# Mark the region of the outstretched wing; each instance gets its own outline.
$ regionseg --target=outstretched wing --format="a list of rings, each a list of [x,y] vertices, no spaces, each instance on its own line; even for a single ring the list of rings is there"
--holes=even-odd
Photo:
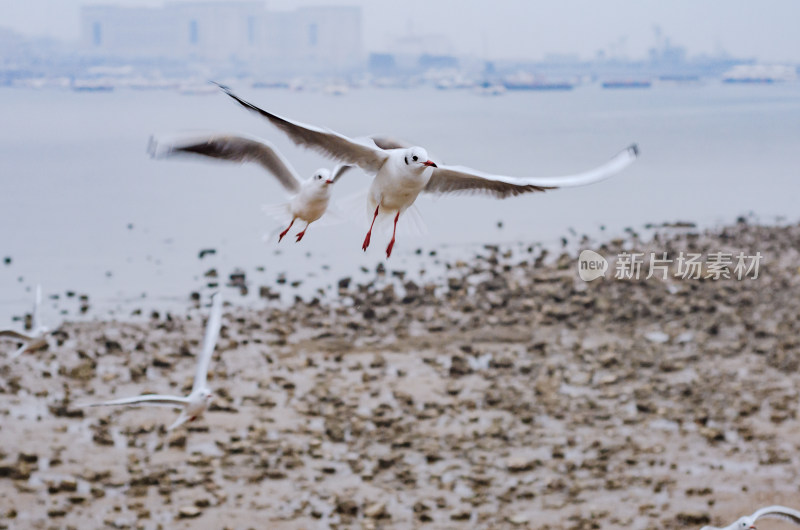
[[[218,337],[221,325],[222,307],[222,297],[220,292],[217,292],[212,295],[212,307],[206,327],[203,345],[197,361],[197,367],[192,390],[193,392],[201,388],[206,386],[208,369],[210,362]]]
[[[257,163],[276,177],[286,190],[291,193],[298,193],[301,185],[301,179],[291,165],[272,144],[266,141],[239,135],[208,135],[186,138],[172,142],[160,142],[152,136],[148,149],[151,156],[155,158],[162,158],[177,155],[200,155],[218,159],[242,163],[249,162]]]
[[[335,184],[340,177],[344,175],[348,170],[352,169],[352,165],[343,164],[339,164],[333,170],[331,178]]]
[[[32,330],[37,334],[40,329],[41,324],[40,315],[40,309],[42,301],[42,294],[41,285],[37,284],[35,290],[35,297],[34,306],[32,314]]]
[[[13,353],[11,354],[10,359],[15,359],[25,353],[38,351],[48,345],[47,338],[44,336],[40,337],[34,337],[29,341],[24,344]]]
[[[182,425],[191,419],[188,415],[185,408],[180,413],[177,419],[168,427],[167,426],[167,431],[170,431]]]
[[[589,171],[573,175],[558,177],[531,177],[523,178],[494,175],[459,166],[440,166],[434,169],[432,176],[424,191],[435,194],[458,193],[485,193],[500,198],[504,198],[530,192],[543,191],[565,187],[573,187],[586,185],[606,179],[621,171],[633,162],[638,157],[638,147],[633,144],[604,164]]]
[[[166,406],[176,408],[183,408],[188,402],[188,398],[168,395],[146,394],[147,395],[136,396],[96,403],[81,405],[79,406],[87,407],[125,405],[132,406],[139,405]]]
[[[787,507],[775,505],[759,509],[753,515],[753,521],[757,520],[761,518],[765,518],[780,519],[794,524],[800,526],[800,511],[792,509]]]
[[[16,340],[25,341],[30,341],[35,338],[32,336],[11,330],[0,330],[0,338],[4,337]]]
[[[338,133],[287,119],[268,112],[236,96],[229,88],[222,85],[218,85],[225,93],[247,109],[257,113],[264,117],[289,136],[295,144],[314,150],[322,154],[349,164],[354,164],[369,172],[377,173],[388,157],[384,150],[356,141]]]
[[[396,138],[383,135],[370,135],[369,138],[380,148],[385,150],[394,149],[406,149],[414,146],[415,144]]]

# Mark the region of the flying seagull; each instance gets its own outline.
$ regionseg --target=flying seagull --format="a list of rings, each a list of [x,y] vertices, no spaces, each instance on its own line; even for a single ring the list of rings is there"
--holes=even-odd
[[[35,297],[31,323],[31,333],[22,333],[12,330],[0,330],[0,338],[8,338],[14,340],[24,342],[15,352],[10,355],[10,359],[14,359],[27,352],[33,352],[42,348],[47,345],[47,338],[50,333],[49,328],[43,325],[40,318],[40,309],[42,301],[42,295],[41,286],[37,285],[35,289]]]
[[[466,167],[438,165],[429,159],[427,151],[421,147],[393,147],[388,142],[383,150],[376,140],[352,139],[334,131],[290,120],[268,112],[238,97],[227,87],[219,85],[225,93],[247,109],[260,114],[285,133],[296,144],[349,164],[357,165],[364,171],[375,175],[367,196],[367,210],[373,219],[362,246],[363,251],[369,246],[372,230],[379,214],[394,215],[394,224],[392,237],[386,249],[387,259],[391,254],[395,242],[397,223],[400,215],[412,205],[420,193],[444,194],[453,193],[481,193],[504,198],[526,193],[586,185],[606,179],[630,165],[638,157],[638,147],[633,143],[606,163],[583,173],[558,177],[531,177],[521,178],[489,174]]]
[[[782,506],[775,505],[762,508],[758,510],[751,515],[741,517],[735,522],[725,527],[721,528],[709,526],[702,527],[701,530],[756,530],[755,524],[758,519],[767,518],[778,519],[793,523],[800,526],[800,511]]]
[[[214,395],[207,385],[207,375],[210,362],[218,337],[221,325],[222,303],[221,294],[217,292],[212,297],[212,307],[206,327],[202,349],[197,359],[197,366],[191,393],[186,397],[168,395],[150,394],[112,400],[82,406],[140,405],[161,406],[181,409],[180,414],[173,424],[169,426],[167,430],[173,430],[188,421],[193,421],[202,415],[207,409]]]
[[[258,164],[274,176],[291,196],[288,202],[272,207],[266,207],[265,211],[278,216],[281,221],[288,217],[290,221],[288,227],[279,234],[279,242],[286,235],[297,219],[305,223],[305,227],[296,236],[296,242],[301,241],[310,224],[320,218],[328,210],[331,194],[330,185],[334,184],[352,165],[338,165],[331,172],[326,168],[320,168],[308,179],[302,180],[292,166],[271,143],[260,139],[241,135],[219,134],[192,137],[165,143],[151,137],[148,150],[153,158],[163,158],[179,155],[198,155],[223,160],[242,163],[252,162]]]

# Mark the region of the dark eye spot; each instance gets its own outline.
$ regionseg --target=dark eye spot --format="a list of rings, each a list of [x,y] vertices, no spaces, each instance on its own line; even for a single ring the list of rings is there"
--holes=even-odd
[[[416,155],[411,158],[415,161],[419,160],[418,159],[418,158]]]

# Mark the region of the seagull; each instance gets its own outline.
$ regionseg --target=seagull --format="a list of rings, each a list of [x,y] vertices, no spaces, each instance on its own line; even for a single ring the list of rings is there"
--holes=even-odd
[[[31,330],[29,334],[17,332],[13,330],[0,330],[0,338],[5,337],[24,342],[10,357],[10,359],[15,359],[25,352],[33,352],[42,348],[47,345],[47,337],[50,333],[50,329],[42,324],[40,318],[40,308],[42,301],[42,295],[41,286],[37,285],[35,291],[35,299],[32,313]]]
[[[800,511],[782,506],[776,505],[762,508],[758,510],[751,515],[742,517],[735,522],[725,527],[721,528],[709,526],[702,527],[701,530],[756,530],[755,522],[761,518],[767,518],[778,519],[794,523],[796,525],[800,526]]]
[[[214,395],[207,385],[207,374],[209,365],[218,337],[221,325],[222,303],[221,294],[217,292],[212,297],[212,309],[206,327],[202,349],[197,360],[197,367],[191,392],[188,397],[154,394],[148,394],[85,405],[84,406],[143,405],[172,407],[181,409],[180,414],[173,424],[168,427],[168,431],[172,430],[189,421],[193,421],[202,415],[207,409]]]
[[[338,165],[331,171],[326,168],[317,169],[310,178],[302,181],[292,166],[271,143],[261,139],[241,135],[221,134],[189,138],[164,145],[151,136],[148,150],[153,158],[164,158],[176,155],[200,155],[212,158],[242,163],[253,161],[275,176],[291,197],[288,203],[279,205],[274,209],[268,206],[264,211],[281,214],[281,222],[287,215],[291,220],[288,227],[279,234],[279,243],[289,231],[296,220],[305,221],[305,227],[296,236],[296,243],[302,240],[310,224],[320,218],[328,209],[331,193],[330,185],[334,183],[353,166],[342,164]]]
[[[582,186],[603,180],[621,171],[633,162],[639,154],[637,145],[633,144],[623,150],[606,163],[583,173],[559,177],[531,177],[521,178],[489,174],[466,167],[438,165],[429,158],[427,150],[419,146],[403,147],[400,142],[386,142],[383,149],[374,138],[352,139],[334,131],[294,121],[268,112],[240,98],[224,85],[217,85],[228,95],[244,107],[264,117],[286,134],[296,144],[349,164],[358,165],[364,172],[375,174],[367,196],[368,215],[372,215],[372,222],[362,245],[364,251],[368,248],[375,221],[380,213],[394,215],[394,223],[392,237],[386,249],[387,259],[391,256],[396,237],[397,223],[401,214],[412,205],[420,193],[442,194],[455,193],[480,193],[505,198],[531,192],[538,192],[565,187]]]

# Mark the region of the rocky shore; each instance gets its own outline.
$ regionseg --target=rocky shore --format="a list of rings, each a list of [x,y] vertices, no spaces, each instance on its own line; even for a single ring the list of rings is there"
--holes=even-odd
[[[91,322],[65,324],[57,334],[58,344],[0,367],[0,528],[550,528],[697,528],[707,523],[723,525],[766,504],[800,505],[800,226],[767,227],[743,223],[707,231],[681,226],[663,228],[647,243],[635,235],[592,247],[604,256],[641,252],[762,254],[758,278],[699,278],[668,277],[614,279],[614,260],[606,278],[584,283],[578,276],[577,255],[548,256],[488,247],[471,261],[449,263],[446,276],[423,284],[379,271],[371,283],[339,280],[339,296],[332,301],[297,301],[293,306],[256,309],[228,306],[208,382],[218,397],[210,412],[184,430],[165,432],[177,413],[162,408],[80,408],[79,404],[143,393],[189,393],[206,310],[193,310],[191,318],[157,317],[145,323]],[[785,523],[766,521],[759,529],[784,528]]]

